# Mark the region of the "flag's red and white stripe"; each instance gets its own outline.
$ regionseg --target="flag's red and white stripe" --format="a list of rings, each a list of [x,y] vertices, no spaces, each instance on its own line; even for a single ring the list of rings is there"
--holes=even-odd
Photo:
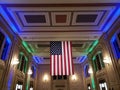
[[[51,73],[52,77],[54,75],[72,75],[74,73],[73,68],[72,54],[72,50],[71,43],[70,41],[64,41],[60,42],[62,43],[62,55],[51,55]]]

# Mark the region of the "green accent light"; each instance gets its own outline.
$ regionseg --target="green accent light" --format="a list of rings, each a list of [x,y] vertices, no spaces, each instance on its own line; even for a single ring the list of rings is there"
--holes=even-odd
[[[29,90],[30,80],[30,75],[28,75],[27,80],[26,90]]]
[[[94,41],[92,45],[88,50],[88,52],[92,52],[92,51],[97,44],[98,44],[98,40]]]
[[[93,61],[94,70],[97,71],[97,68],[95,63],[97,62]]]
[[[28,63],[28,58],[25,56],[26,63],[24,64],[26,64],[24,69],[26,74],[27,71],[27,67]]]
[[[29,53],[31,53],[31,51],[28,47],[28,44],[24,41],[22,41],[23,46],[24,46]]]
[[[21,52],[19,54],[19,61],[20,63],[19,63],[17,68],[20,69],[21,62],[22,58],[22,57],[24,54],[25,53]]]
[[[35,51],[32,47],[30,43],[29,46],[30,47],[32,52],[36,52]]]
[[[97,59],[96,58],[95,55],[92,59],[93,61]]]
[[[95,82],[93,76],[92,79],[92,88],[95,89]]]
[[[22,42],[23,46],[24,46],[29,53],[35,52],[34,51],[34,50],[27,42],[23,41]]]
[[[20,52],[20,55],[24,55],[24,53],[22,52]]]
[[[93,56],[92,60],[95,72],[96,70],[97,72],[97,68],[95,62],[96,64],[96,58],[97,57]]]

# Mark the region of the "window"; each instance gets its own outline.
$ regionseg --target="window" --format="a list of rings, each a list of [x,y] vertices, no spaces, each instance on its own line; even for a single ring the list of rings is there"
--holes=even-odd
[[[2,49],[3,44],[5,37],[0,31],[0,52]]]
[[[113,42],[113,44],[116,54],[116,56],[119,60],[120,56],[120,49],[117,41],[116,38]]]
[[[22,90],[23,86],[23,82],[19,81],[18,81],[16,85],[16,89],[14,90]]]
[[[114,52],[116,59],[119,59],[120,57],[120,33],[116,34],[112,37],[112,43]]]
[[[20,68],[20,71],[24,71],[25,73],[25,67],[24,69],[25,64],[26,60],[25,62],[25,58],[26,57],[22,56]]]
[[[97,70],[101,70],[102,68],[100,62],[100,60],[98,55],[97,53],[96,58]]]
[[[52,76],[53,80],[67,80],[67,75],[60,75],[62,76],[59,75],[57,76]]]
[[[28,90],[33,90],[33,81],[30,81],[30,89]]]
[[[100,80],[99,83],[100,90],[108,90],[107,85],[105,80]]]
[[[118,37],[119,49],[120,47],[120,34],[119,32],[117,36]]]
[[[26,58],[22,52],[19,54],[19,61],[20,63],[18,65],[18,69],[23,72],[26,73],[27,69],[27,56]]]
[[[1,57],[2,60],[6,60],[7,59],[7,55],[9,48],[9,44],[7,40],[4,45],[3,50]]]
[[[8,52],[9,54],[11,43],[10,45],[11,42],[9,38],[7,36],[6,38],[4,34],[0,32],[0,59],[4,60],[4,61],[8,59],[8,54],[9,56]]]
[[[100,50],[93,58],[93,63],[95,72],[96,71],[98,71],[105,67],[103,60],[102,52]]]
[[[87,90],[91,90],[91,85],[89,83],[87,86]]]

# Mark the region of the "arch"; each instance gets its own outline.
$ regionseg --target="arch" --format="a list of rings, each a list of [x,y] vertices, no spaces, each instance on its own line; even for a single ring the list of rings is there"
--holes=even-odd
[[[95,72],[96,71],[100,70],[105,67],[103,60],[103,58],[102,51],[100,49],[99,52],[98,50],[94,56],[93,56],[92,60]]]
[[[19,60],[20,64],[19,62],[18,67],[19,70],[24,72],[25,74],[27,71],[27,65],[28,59],[23,52],[20,52],[19,55]]]

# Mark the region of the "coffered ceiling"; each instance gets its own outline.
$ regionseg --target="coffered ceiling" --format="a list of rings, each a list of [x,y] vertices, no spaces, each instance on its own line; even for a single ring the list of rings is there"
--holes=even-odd
[[[2,15],[11,27],[15,33],[16,33],[20,36],[22,40],[27,42],[30,47],[35,51],[31,53],[35,56],[42,57],[44,58],[43,63],[49,63],[49,41],[61,41],[68,40],[72,41],[72,46],[74,63],[79,63],[78,57],[86,56],[89,52],[90,48],[94,48],[92,47],[95,46],[96,41],[98,41],[102,34],[108,31],[114,23],[119,16],[120,9],[120,5],[119,3],[110,3],[109,4],[110,0],[105,0],[106,2],[108,1],[108,3],[100,3],[99,0],[94,0],[97,2],[95,3],[89,3],[85,0],[83,0],[87,3],[81,3],[81,1],[77,1],[77,0],[74,2],[80,2],[75,4],[66,3],[68,4],[64,3],[60,0],[63,3],[56,3],[58,4],[53,3],[47,4],[50,2],[49,1],[43,4],[39,3],[36,2],[40,2],[36,0],[34,1],[38,4],[32,3],[28,3],[20,4],[24,2],[21,2],[15,3],[16,1],[13,3],[8,5],[9,1],[4,2],[5,3],[7,3],[7,4],[3,4],[2,0],[1,2],[0,9],[1,16]],[[48,62],[44,61],[47,60],[48,58]],[[117,2],[117,0],[113,0],[115,1]]]
[[[28,3],[26,4],[30,3],[34,4],[38,3],[41,4],[39,3],[46,4],[52,4],[50,3],[54,4],[52,3],[57,4],[55,3],[59,4],[57,3],[61,4],[65,4],[68,3],[66,4],[70,3],[74,4],[72,3],[120,3],[120,0],[0,0],[1,3],[7,3],[14,4],[19,3],[24,4]]]

